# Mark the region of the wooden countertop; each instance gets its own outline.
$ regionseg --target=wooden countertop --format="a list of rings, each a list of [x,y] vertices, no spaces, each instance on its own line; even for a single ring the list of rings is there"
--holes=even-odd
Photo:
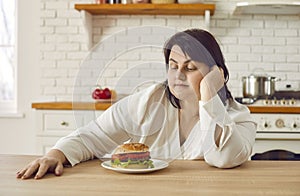
[[[51,195],[173,195],[201,195],[201,193],[205,195],[300,195],[300,161],[249,161],[242,165],[233,169],[220,169],[209,166],[203,161],[175,161],[171,162],[168,168],[151,173],[145,174],[124,174],[105,169],[100,166],[100,160],[87,161],[72,168],[65,168],[63,176],[57,177],[52,174],[47,174],[44,179],[38,180],[31,179],[25,180],[15,178],[17,170],[23,168],[27,163],[36,158],[36,156],[14,155],[0,155],[0,195],[46,195],[51,193]]]
[[[44,110],[105,110],[109,108],[114,102],[110,101],[106,101],[108,102],[40,102],[32,103],[32,108],[37,109]]]
[[[52,102],[40,102],[32,103],[32,108],[38,109],[55,110],[105,110],[111,106],[115,101],[111,101],[109,100],[105,102]],[[280,106],[280,107],[276,106],[272,107],[272,106],[265,107],[267,106],[254,106],[248,105],[249,110],[250,109],[251,113],[285,113],[296,114],[300,114],[300,107],[292,107],[288,106],[284,107]]]
[[[280,113],[285,114],[283,113],[290,114],[300,114],[300,107],[284,106],[254,106],[248,105],[248,107],[252,114],[253,113]]]

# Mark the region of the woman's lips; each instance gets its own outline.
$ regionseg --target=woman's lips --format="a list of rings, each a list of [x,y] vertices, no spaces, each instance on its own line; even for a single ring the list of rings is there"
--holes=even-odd
[[[188,85],[184,84],[174,84],[174,86],[185,87],[189,86]]]
[[[188,85],[182,84],[175,84],[173,88],[180,90],[180,89],[184,89],[188,88]]]

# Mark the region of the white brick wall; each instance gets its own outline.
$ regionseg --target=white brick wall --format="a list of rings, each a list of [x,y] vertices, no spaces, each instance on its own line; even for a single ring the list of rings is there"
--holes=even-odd
[[[92,16],[92,41],[93,49],[89,51],[81,14],[73,8],[75,3],[89,3],[93,0],[41,0],[40,45],[41,51],[40,55],[41,75],[41,97],[46,99],[59,100],[72,100],[74,92],[74,98],[87,101],[94,86],[99,83],[103,86],[114,88],[121,93],[132,90],[141,83],[146,83],[153,80],[158,82],[166,78],[162,47],[167,36],[159,34],[161,30],[145,28],[131,29],[135,27],[155,26],[160,27],[170,27],[182,30],[193,27],[204,28],[204,16],[146,16],[138,15],[106,16]],[[300,16],[258,15],[243,15],[239,16],[231,14],[237,1],[233,0],[214,0],[217,9],[215,15],[211,17],[211,24],[210,31],[215,35],[221,46],[230,72],[230,79],[228,84],[234,96],[242,96],[241,77],[249,74],[258,68],[262,68],[269,74],[283,79],[275,86],[279,90],[284,89],[286,84],[291,84],[293,88],[300,90]],[[101,39],[101,44],[98,44]]]

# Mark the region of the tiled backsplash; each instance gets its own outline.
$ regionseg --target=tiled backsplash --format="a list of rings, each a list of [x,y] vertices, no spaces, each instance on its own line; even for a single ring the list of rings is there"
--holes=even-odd
[[[90,92],[97,83],[114,88],[120,93],[130,92],[155,81],[161,81],[165,79],[165,67],[162,49],[163,45],[169,34],[175,30],[179,31],[189,28],[204,28],[204,16],[150,16],[134,15],[92,16],[92,37],[93,47],[89,50],[85,29],[83,23],[82,15],[74,9],[74,3],[91,3],[91,0],[76,1],[72,0],[41,0],[41,56],[40,60],[41,68],[41,97],[45,99],[58,100],[91,100]],[[282,79],[276,83],[277,90],[285,89],[286,84],[291,84],[292,88],[300,90],[300,16],[296,15],[231,15],[238,1],[230,0],[203,1],[216,4],[215,14],[211,17],[210,32],[219,40],[230,74],[229,86],[234,96],[242,96],[242,90],[241,77],[253,73],[265,73]]]

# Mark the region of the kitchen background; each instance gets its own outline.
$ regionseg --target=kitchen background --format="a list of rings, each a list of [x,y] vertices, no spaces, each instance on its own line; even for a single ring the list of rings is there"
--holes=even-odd
[[[25,33],[19,36],[19,85],[19,111],[25,115],[20,118],[0,118],[1,132],[5,137],[0,138],[0,153],[35,154],[35,133],[35,114],[31,107],[31,103],[35,101],[72,101],[74,91],[76,99],[85,100],[92,100],[90,94],[93,88],[97,83],[117,89],[119,93],[125,93],[131,91],[140,83],[151,80],[162,80],[165,76],[165,68],[163,62],[162,46],[165,40],[160,31],[150,30],[144,26],[154,26],[158,28],[182,30],[189,28],[206,28],[204,22],[204,16],[155,16],[131,15],[91,16],[91,32],[86,31],[83,15],[73,8],[75,3],[91,3],[91,0],[30,0],[25,2],[19,1],[20,12],[18,17],[21,24],[19,31]],[[219,41],[230,72],[229,86],[234,96],[242,96],[242,90],[241,77],[249,75],[258,68],[263,68],[267,74],[281,78],[282,81],[276,83],[276,90],[288,90],[285,85],[290,84],[292,90],[300,90],[300,15],[232,15],[238,0],[204,0],[203,3],[212,3],[216,5],[215,14],[211,17],[209,30]],[[114,44],[127,45],[128,38],[132,44],[143,43],[145,47],[122,51],[122,53],[107,64],[108,68],[103,72],[84,72],[84,78],[78,76],[83,72],[81,66],[86,64],[89,55],[99,49],[106,52],[114,51]],[[128,36],[128,32],[140,26],[141,37]],[[79,85],[74,89],[74,82]],[[101,44],[110,41],[112,44]],[[146,47],[147,43],[153,47]],[[88,39],[90,34],[91,41]]]

